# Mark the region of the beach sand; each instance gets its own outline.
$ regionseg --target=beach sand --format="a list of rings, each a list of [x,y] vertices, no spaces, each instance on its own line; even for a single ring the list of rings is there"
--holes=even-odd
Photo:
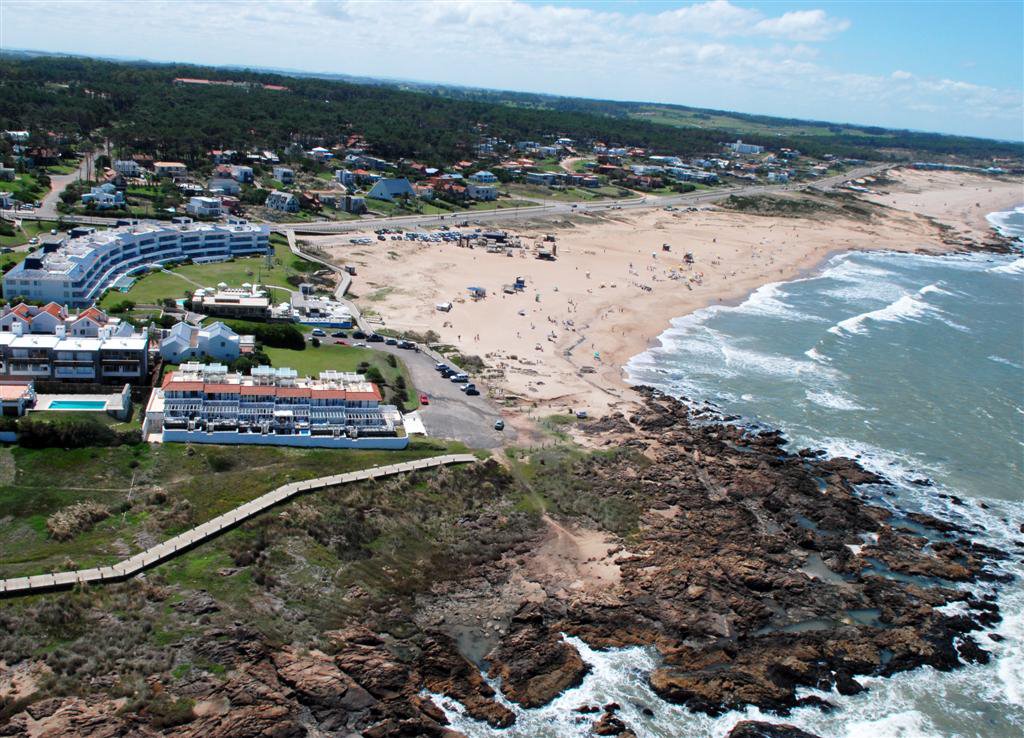
[[[432,329],[462,352],[481,356],[488,367],[481,383],[511,411],[530,416],[583,409],[596,416],[614,408],[626,410],[633,401],[621,368],[632,357],[652,345],[673,319],[712,304],[738,302],[766,283],[793,279],[814,269],[831,254],[842,251],[880,249],[943,252],[951,250],[950,238],[982,240],[992,233],[984,215],[1024,201],[1022,182],[949,173],[897,170],[862,199],[879,204],[870,217],[838,215],[834,209],[800,218],[749,214],[708,206],[695,212],[619,211],[512,229],[526,247],[512,256],[448,243],[378,242],[366,247],[348,244],[351,234],[303,239],[325,248],[336,261],[359,267],[353,288],[360,308],[378,313],[388,328],[422,333]],[[558,261],[542,261],[533,256],[547,232],[556,236]],[[503,294],[502,287],[523,276],[527,289],[514,295]],[[486,299],[470,300],[466,287],[481,286],[488,292]],[[451,312],[436,311],[436,303],[454,302]],[[683,261],[687,251],[693,253],[693,264]]]

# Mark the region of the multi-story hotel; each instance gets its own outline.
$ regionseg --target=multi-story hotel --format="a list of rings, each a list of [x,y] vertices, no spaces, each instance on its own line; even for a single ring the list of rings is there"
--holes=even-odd
[[[195,223],[185,217],[171,224],[143,222],[48,243],[6,273],[3,279],[4,294],[11,297],[20,296],[30,300],[78,306],[87,306],[122,277],[157,263],[166,263],[190,259],[197,262],[222,260],[241,255],[266,252],[269,248],[269,227],[231,218],[227,224]]]
[[[145,433],[162,432],[162,441],[229,444],[260,444],[346,448],[403,448],[408,444],[400,414],[394,406],[381,405],[380,389],[358,374],[330,371],[320,373],[319,378],[298,377],[297,372],[287,368],[255,367],[249,375],[230,373],[224,365],[188,363],[166,376],[161,387],[152,393],[146,413]]]

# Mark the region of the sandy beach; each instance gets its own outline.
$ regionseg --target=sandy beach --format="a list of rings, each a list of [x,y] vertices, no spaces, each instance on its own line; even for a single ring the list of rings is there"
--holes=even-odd
[[[864,182],[875,193],[827,200],[821,211],[794,217],[754,214],[708,205],[694,211],[620,211],[510,229],[526,248],[512,250],[512,256],[447,243],[377,242],[365,247],[348,243],[351,234],[303,239],[324,247],[335,261],[358,266],[353,291],[361,309],[377,313],[388,328],[420,332],[432,330],[462,352],[481,356],[489,368],[482,380],[489,393],[511,410],[536,415],[582,409],[594,415],[633,402],[621,368],[631,357],[647,349],[675,318],[712,304],[737,302],[765,283],[788,280],[815,269],[827,256],[840,251],[881,249],[944,252],[978,243],[992,234],[984,215],[1024,201],[1022,182],[943,172],[894,170],[884,180]],[[546,234],[555,236],[557,261],[536,259],[536,249],[550,247]],[[511,295],[502,291],[518,277],[525,278],[526,289]],[[485,287],[486,299],[470,299],[468,286]],[[454,308],[448,313],[437,311],[435,304],[451,301]]]

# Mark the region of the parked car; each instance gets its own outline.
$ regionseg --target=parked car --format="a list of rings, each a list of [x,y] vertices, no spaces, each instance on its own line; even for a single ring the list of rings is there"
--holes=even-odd
[[[588,414],[587,411],[583,410],[578,410],[575,414],[576,418],[580,419],[584,419],[588,418]]]
[[[495,421],[494,425],[494,429],[500,431],[504,429],[505,425],[503,419],[499,419]]]
[[[415,349],[416,347],[415,343],[407,340],[403,340],[398,342],[398,347],[402,349]]]
[[[454,383],[469,383],[469,378],[467,374],[461,373],[456,373],[450,377],[450,381]]]
[[[385,338],[379,334],[373,333],[366,337],[367,342],[384,342]]]
[[[466,392],[470,389],[476,389],[475,384],[470,382],[470,383],[465,384],[464,386],[460,388],[461,391]]]
[[[466,388],[465,393],[468,396],[474,396],[481,395],[479,391],[474,385],[470,385]]]
[[[385,344],[391,346],[397,346],[398,344],[398,340],[390,337],[385,339]]]
[[[354,344],[353,343],[353,347],[358,348],[368,348],[367,344],[363,342],[358,342]]]
[[[315,328],[311,331],[311,335],[318,338],[322,337],[326,337],[326,332],[319,328]]]
[[[346,332],[344,331],[337,331],[331,334],[331,336],[335,338],[347,338],[348,336]]]
[[[353,332],[352,337],[355,339],[367,339],[367,334],[361,330],[357,330]]]
[[[428,396],[425,394],[420,394],[419,397],[419,401],[421,405],[429,405],[430,403]]]
[[[447,368],[447,365],[441,362],[439,362],[435,364],[435,370],[439,372],[440,372]]]

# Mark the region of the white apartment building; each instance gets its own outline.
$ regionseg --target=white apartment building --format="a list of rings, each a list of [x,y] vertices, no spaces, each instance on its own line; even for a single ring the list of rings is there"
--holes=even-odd
[[[251,224],[241,219],[229,219],[227,224],[198,223],[188,222],[169,224],[153,222],[142,222],[45,245],[7,272],[3,278],[4,295],[19,296],[36,301],[81,306],[89,305],[123,276],[142,270],[153,264],[163,264],[190,259],[194,261],[218,261],[245,254],[265,253],[269,248],[269,226]]]
[[[13,332],[0,332],[0,375],[10,378],[72,380],[92,382],[143,382],[147,377],[149,368],[148,355],[149,338],[145,330],[138,334],[116,335],[113,327],[102,327],[97,337],[68,336],[64,323],[58,325],[54,334],[22,333],[21,323],[15,323]]]
[[[727,147],[740,154],[759,154],[764,152],[765,147],[757,145],[743,143],[739,138],[737,141],[733,143],[727,144]]]
[[[290,368],[255,367],[249,375],[229,373],[224,365],[187,363],[165,377],[161,388],[154,390],[147,407],[145,424],[147,432],[162,432],[163,442],[278,445],[345,448],[403,448],[409,444],[401,424],[401,415],[394,407],[381,405],[380,389],[360,375],[333,371],[321,372],[318,379],[300,377]]]

